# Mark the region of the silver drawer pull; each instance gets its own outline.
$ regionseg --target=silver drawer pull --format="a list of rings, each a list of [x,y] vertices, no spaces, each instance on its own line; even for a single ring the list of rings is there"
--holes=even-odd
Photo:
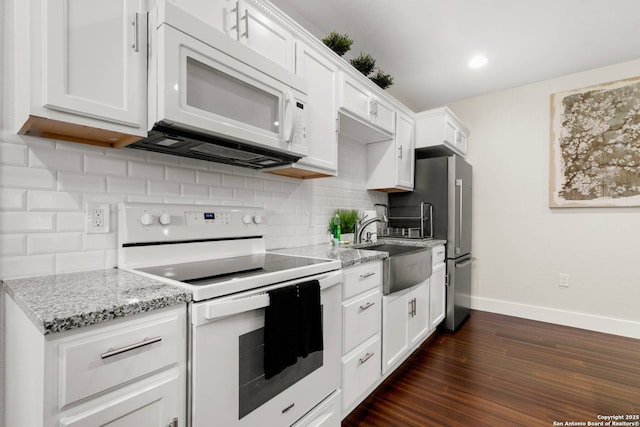
[[[364,357],[359,359],[360,364],[363,364],[373,356],[374,356],[374,353],[366,353]]]
[[[360,279],[365,279],[374,275],[375,275],[375,272],[367,272],[369,273],[365,273],[360,275]]]
[[[140,342],[119,348],[115,349],[109,348],[107,352],[101,354],[101,358],[104,359],[126,352],[135,349],[155,343],[160,341],[163,339],[159,336],[155,337],[147,338],[146,337]]]
[[[169,425],[169,427],[179,427],[178,424],[178,418],[176,417],[175,416]]]
[[[361,306],[359,307],[360,311],[363,311],[375,305],[375,303],[374,302],[370,302],[363,306]]]

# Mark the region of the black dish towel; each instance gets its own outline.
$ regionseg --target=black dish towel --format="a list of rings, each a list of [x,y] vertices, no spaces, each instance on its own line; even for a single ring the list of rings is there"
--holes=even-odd
[[[315,280],[269,291],[270,304],[265,310],[264,347],[264,364],[265,378],[268,379],[280,373],[287,367],[295,364],[299,356],[304,357],[313,352],[323,349],[322,330],[322,312],[319,281]]]

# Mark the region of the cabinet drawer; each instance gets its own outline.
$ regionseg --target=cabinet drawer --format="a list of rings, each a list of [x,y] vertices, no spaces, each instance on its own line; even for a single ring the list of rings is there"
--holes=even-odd
[[[375,290],[343,305],[344,338],[343,349],[343,353],[346,354],[367,339],[379,333],[381,325],[381,294],[379,290]]]
[[[340,401],[341,395],[341,391],[337,390],[309,413],[295,423],[292,427],[334,427],[340,425],[341,417]]]
[[[133,319],[125,323],[99,329],[89,333],[79,335],[70,340],[59,345],[59,402],[60,408],[81,399],[122,384],[158,370],[178,363],[184,356],[180,353],[186,351],[184,344],[184,318],[179,311],[173,310],[158,316],[154,316],[140,322]]]
[[[382,261],[376,261],[353,267],[344,270],[345,282],[343,299],[346,299],[370,289],[380,286],[382,283]]]
[[[343,412],[374,384],[381,377],[380,338],[376,336],[366,344],[361,350],[356,352],[350,357],[343,361]]]

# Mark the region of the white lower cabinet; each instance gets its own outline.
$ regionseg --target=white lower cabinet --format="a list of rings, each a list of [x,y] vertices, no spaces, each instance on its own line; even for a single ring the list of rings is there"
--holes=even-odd
[[[382,332],[383,336],[382,359],[382,374],[386,373],[404,359],[409,349],[418,344],[425,338],[429,331],[429,279],[417,285],[408,289],[383,297],[383,317]]]
[[[342,415],[346,415],[367,396],[371,389],[381,377],[381,339],[380,335],[381,317],[382,261],[374,261],[345,269],[344,274],[345,280],[343,288],[343,334],[342,379]]]
[[[5,377],[7,387],[5,427],[42,426],[86,427],[99,425],[120,426],[168,426],[176,419],[179,425],[184,425],[186,409],[186,308],[184,304],[49,335],[42,335],[12,299],[7,296],[5,303],[7,328],[6,339],[7,354]]]
[[[359,403],[368,391],[377,381],[381,377],[380,366],[381,357],[380,352],[381,348],[380,337],[376,335],[352,352],[343,357],[342,367],[343,383],[343,408],[348,408],[357,402]]]

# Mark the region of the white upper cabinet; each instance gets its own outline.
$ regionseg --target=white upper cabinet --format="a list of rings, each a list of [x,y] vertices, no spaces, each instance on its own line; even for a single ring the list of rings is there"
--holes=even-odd
[[[372,143],[391,139],[395,131],[395,108],[391,103],[376,95],[361,79],[357,79],[345,72],[341,72],[338,93],[338,104],[341,113],[340,120],[340,135],[364,143]]]
[[[147,45],[147,14],[141,12],[139,0],[104,1],[98,0],[64,0],[56,1],[32,0],[19,5],[16,9],[29,8],[25,14],[17,12],[18,22],[22,19],[25,27],[16,31],[16,44],[25,44],[16,48],[16,68],[27,67],[29,75],[23,82],[18,76],[16,98],[27,95],[28,105],[16,99],[17,110],[16,119],[24,134],[92,143],[105,146],[122,146],[147,135],[146,119]],[[30,36],[21,40],[21,31],[26,31]]]
[[[405,114],[398,111],[397,117],[395,138],[391,141],[383,141],[367,145],[367,189],[384,191],[388,192],[409,191],[413,190],[414,180],[414,124],[412,118]]]
[[[280,65],[289,70],[294,71],[294,38],[292,32],[286,28],[276,16],[260,3],[249,0],[239,0],[235,2],[229,2],[226,26],[226,32],[233,38],[244,44]]]
[[[447,108],[447,107],[444,107],[417,113],[415,117],[416,136],[415,149],[427,149],[437,155],[444,155],[457,154],[463,157],[466,156],[469,131],[459,119]]]

